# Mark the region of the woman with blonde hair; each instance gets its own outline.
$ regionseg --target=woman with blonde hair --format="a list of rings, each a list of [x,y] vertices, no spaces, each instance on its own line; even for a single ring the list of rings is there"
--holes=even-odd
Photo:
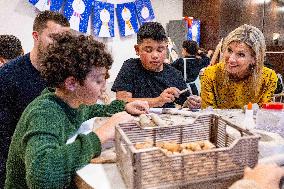
[[[214,108],[228,109],[237,108],[241,108],[250,102],[255,103],[261,106],[263,103],[270,102],[276,88],[277,78],[276,73],[271,69],[264,67],[265,45],[265,40],[261,31],[256,27],[244,24],[233,31],[224,39],[222,48],[223,56],[220,63],[209,67],[206,69],[202,78],[201,90],[202,108],[210,106]]]

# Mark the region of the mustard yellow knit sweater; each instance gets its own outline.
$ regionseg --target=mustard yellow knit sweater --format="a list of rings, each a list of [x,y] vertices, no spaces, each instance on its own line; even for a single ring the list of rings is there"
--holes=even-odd
[[[261,86],[259,91],[255,96],[255,90],[252,86],[257,84],[250,84],[249,76],[247,79],[236,81],[230,81],[224,82],[224,63],[220,63],[213,66],[207,67],[201,80],[201,88],[202,108],[207,108],[205,107],[212,106],[213,108],[226,109],[238,109],[249,103],[249,102],[256,103],[261,106],[263,103],[271,101],[271,97],[272,98],[277,85],[277,76],[275,72],[269,68],[263,67],[262,72],[262,76],[260,84]]]

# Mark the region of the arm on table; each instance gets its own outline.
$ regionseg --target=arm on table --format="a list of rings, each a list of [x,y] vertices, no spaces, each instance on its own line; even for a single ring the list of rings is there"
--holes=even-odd
[[[160,95],[160,96],[153,98],[132,98],[132,93],[130,92],[124,91],[120,91],[116,92],[116,98],[120,100],[122,100],[126,102],[132,102],[136,100],[147,101],[149,105],[149,107],[162,107],[165,103],[169,103],[174,101],[175,99],[179,97],[180,90],[174,87],[172,87],[165,89]]]

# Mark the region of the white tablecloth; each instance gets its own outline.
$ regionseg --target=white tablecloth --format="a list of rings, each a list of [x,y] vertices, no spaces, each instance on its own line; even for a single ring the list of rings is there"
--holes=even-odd
[[[116,164],[88,164],[88,165],[81,169],[82,170],[77,171],[77,175],[85,182],[91,187],[88,188],[103,189],[126,189],[126,187],[121,176]],[[217,110],[216,112],[221,115],[225,117],[231,121],[237,124],[241,124],[241,122],[243,119],[244,115],[241,110],[229,110],[225,111]],[[260,159],[259,160],[260,163],[276,163],[279,165],[284,165],[284,153],[280,153],[282,154],[278,154]],[[88,124],[92,124],[91,120],[90,122],[89,120]]]

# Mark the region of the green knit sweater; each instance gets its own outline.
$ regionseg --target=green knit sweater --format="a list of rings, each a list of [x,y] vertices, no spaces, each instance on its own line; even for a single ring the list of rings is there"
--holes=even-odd
[[[74,186],[72,182],[76,171],[85,165],[89,163],[94,156],[99,156],[101,151],[101,146],[99,138],[92,132],[87,135],[79,135],[74,142],[70,144],[65,143],[78,129],[83,122],[93,117],[104,117],[124,110],[125,104],[121,101],[113,101],[109,106],[103,105],[81,106],[77,109],[73,109],[60,99],[56,97],[54,93],[50,92],[37,97],[25,110],[18,123],[10,145],[8,158],[6,166],[7,170],[5,188],[9,189],[28,188],[73,188]]]

